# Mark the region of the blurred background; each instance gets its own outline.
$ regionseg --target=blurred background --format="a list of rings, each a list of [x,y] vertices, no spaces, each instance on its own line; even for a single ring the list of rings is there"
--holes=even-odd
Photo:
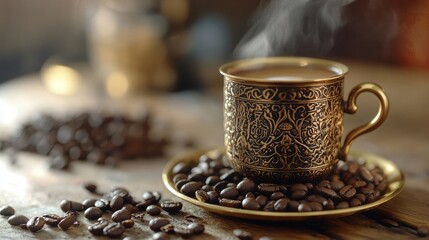
[[[405,67],[429,69],[429,0],[394,0],[280,1],[246,0],[227,1],[167,0],[115,0],[93,1],[69,0],[65,1],[47,0],[36,1],[28,0],[0,1],[0,82],[5,82],[24,74],[40,72],[46,87],[56,85],[49,80],[61,76],[68,79],[67,88],[74,89],[73,79],[78,78],[80,69],[73,67],[78,63],[90,68],[95,74],[92,80],[113,97],[136,93],[159,91],[180,91],[192,89],[216,89],[221,87],[222,82],[217,70],[222,63],[237,58],[270,55],[289,55],[361,60],[379,62]],[[59,90],[66,94],[68,90]]]

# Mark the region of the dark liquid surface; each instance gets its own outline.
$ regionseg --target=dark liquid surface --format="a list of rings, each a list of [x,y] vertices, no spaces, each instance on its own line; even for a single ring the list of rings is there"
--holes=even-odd
[[[238,76],[254,78],[272,80],[284,80],[295,81],[313,79],[329,78],[338,75],[337,73],[328,69],[323,68],[311,67],[287,66],[269,66],[271,67],[264,66],[259,67],[261,68],[256,68],[237,71],[231,74]]]

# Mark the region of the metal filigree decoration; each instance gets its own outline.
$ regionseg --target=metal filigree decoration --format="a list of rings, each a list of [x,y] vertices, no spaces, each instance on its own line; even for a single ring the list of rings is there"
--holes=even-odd
[[[228,157],[233,168],[250,176],[269,181],[300,181],[313,180],[323,176],[330,172],[336,164],[341,145],[341,139],[343,131],[343,116],[342,101],[343,83],[342,79],[322,85],[318,84],[289,87],[239,83],[226,79],[224,83],[224,119],[225,141]]]

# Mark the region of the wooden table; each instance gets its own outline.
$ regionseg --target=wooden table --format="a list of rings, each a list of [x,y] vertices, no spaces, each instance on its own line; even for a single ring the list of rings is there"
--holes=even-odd
[[[429,193],[429,112],[426,107],[429,102],[429,72],[403,69],[375,64],[349,61],[344,61],[352,70],[347,77],[345,89],[346,95],[355,84],[366,81],[371,81],[382,85],[390,97],[391,107],[389,117],[382,127],[360,138],[353,143],[352,149],[365,151],[377,154],[394,162],[404,171],[406,178],[406,189],[393,200],[372,211],[343,218],[313,222],[268,222],[248,221],[211,214],[185,202],[183,211],[201,218],[206,225],[206,233],[194,239],[234,239],[232,230],[238,228],[251,232],[256,239],[263,236],[268,236],[274,239],[408,239],[419,238],[410,227],[389,227],[382,224],[378,215],[415,226],[422,225],[429,227],[429,209],[428,205]],[[132,98],[118,101],[112,101],[97,97],[90,88],[81,89],[75,97],[64,97],[53,95],[44,89],[38,75],[29,75],[14,80],[0,86],[0,129],[3,134],[13,131],[20,122],[44,112],[62,115],[84,109],[108,108],[113,111],[121,111],[137,115],[143,108],[150,108],[159,118],[167,121],[174,135],[186,134],[192,137],[197,144],[194,148],[214,148],[223,145],[222,108],[221,89],[214,95],[193,92]],[[31,217],[49,213],[61,214],[58,203],[63,199],[67,199],[80,201],[93,196],[82,187],[83,183],[89,181],[96,182],[102,190],[108,191],[112,186],[124,186],[138,199],[145,190],[160,190],[165,198],[174,198],[161,183],[161,172],[163,167],[170,158],[186,150],[182,147],[172,147],[165,157],[124,162],[114,169],[92,165],[84,162],[73,163],[71,170],[67,172],[48,170],[45,157],[32,154],[19,154],[18,164],[14,167],[8,163],[6,154],[0,154],[0,205],[12,205],[18,213]],[[10,227],[5,217],[0,217],[0,239],[21,239],[25,238],[48,239],[91,238],[92,236],[85,228],[90,223],[80,216],[82,226],[72,228],[65,232],[58,229],[45,226],[42,231],[35,233],[23,230],[18,227]],[[376,101],[374,97],[363,95],[358,101],[359,113],[354,116],[345,116],[346,131],[368,120],[376,111]],[[146,221],[127,231],[124,236],[134,236],[138,239],[150,238],[151,234]],[[174,218],[179,220],[184,217],[184,213]]]

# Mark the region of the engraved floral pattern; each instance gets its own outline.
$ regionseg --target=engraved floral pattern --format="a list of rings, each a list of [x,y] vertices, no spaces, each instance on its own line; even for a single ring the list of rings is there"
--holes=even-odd
[[[301,178],[306,179],[313,179],[326,173],[332,169],[332,165],[337,161],[343,129],[342,91],[343,85],[342,81],[318,86],[284,87],[249,85],[225,80],[224,91],[225,96],[224,101],[225,142],[232,167],[235,169],[253,176],[258,176],[268,180],[284,180]]]

